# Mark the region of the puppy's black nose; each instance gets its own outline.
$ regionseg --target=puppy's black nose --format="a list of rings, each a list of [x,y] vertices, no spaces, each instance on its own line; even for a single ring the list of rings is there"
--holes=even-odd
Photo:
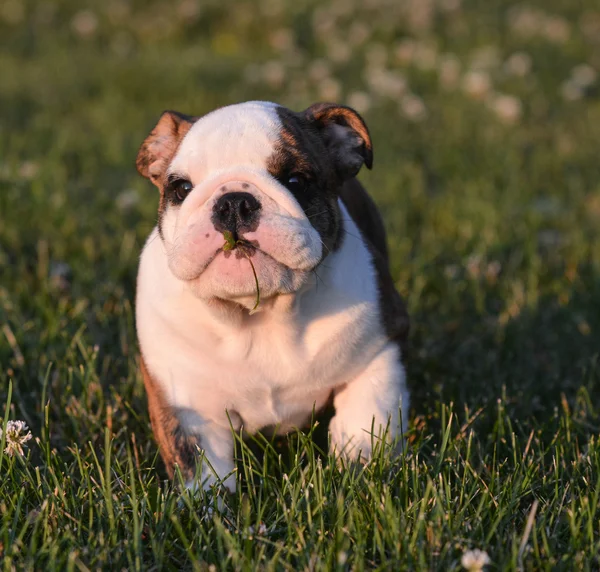
[[[231,192],[223,195],[217,200],[213,208],[212,222],[216,230],[220,232],[227,230],[235,235],[250,231],[255,230],[258,224],[260,214],[261,204],[252,194],[244,192]]]

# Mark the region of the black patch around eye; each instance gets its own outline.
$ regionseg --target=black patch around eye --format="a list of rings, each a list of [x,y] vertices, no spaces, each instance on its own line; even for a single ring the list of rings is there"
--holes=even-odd
[[[284,184],[293,194],[299,193],[305,191],[308,185],[308,181],[306,177],[300,173],[294,173],[289,176]]]
[[[165,195],[171,204],[178,205],[182,203],[190,192],[193,190],[194,186],[190,180],[180,177],[175,177],[170,179],[165,189]]]

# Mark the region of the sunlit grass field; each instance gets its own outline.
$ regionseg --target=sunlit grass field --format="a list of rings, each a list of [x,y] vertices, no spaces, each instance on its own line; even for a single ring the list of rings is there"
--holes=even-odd
[[[596,0],[533,0],[528,3],[494,0],[238,0],[127,1],[1,0],[0,5],[0,397],[2,421],[24,420],[32,434],[22,453],[0,454],[0,563],[4,570],[364,570],[460,570],[463,555],[474,548],[487,552],[490,570],[599,570],[600,564],[600,7]],[[366,119],[374,140],[374,170],[360,175],[382,210],[389,233],[393,275],[409,306],[412,322],[408,367],[413,400],[406,455],[394,460],[381,450],[367,467],[341,470],[309,433],[290,437],[288,448],[261,439],[250,449],[239,443],[238,493],[230,497],[218,490],[191,498],[167,478],[150,430],[137,355],[133,308],[137,258],[156,217],[157,191],[134,171],[136,150],[164,108],[200,115],[218,106],[250,99],[270,99],[299,110],[321,99],[353,105]],[[204,510],[220,494],[223,511]]]

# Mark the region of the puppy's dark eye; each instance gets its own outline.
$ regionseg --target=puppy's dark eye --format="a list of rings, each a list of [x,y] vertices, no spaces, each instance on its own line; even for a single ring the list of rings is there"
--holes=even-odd
[[[178,203],[183,202],[187,195],[191,192],[193,188],[193,184],[189,180],[183,179],[176,179],[171,182],[169,186],[173,196]]]
[[[307,183],[307,179],[302,175],[298,173],[293,173],[288,179],[286,185],[290,191],[295,192],[300,192],[306,189]]]

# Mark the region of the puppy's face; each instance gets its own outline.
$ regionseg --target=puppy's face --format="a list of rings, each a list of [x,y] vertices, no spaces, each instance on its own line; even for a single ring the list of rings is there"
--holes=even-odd
[[[160,189],[158,224],[171,272],[180,280],[187,282],[195,295],[203,299],[231,300],[249,306],[256,294],[256,285],[249,258],[255,269],[262,299],[298,290],[311,272],[329,252],[335,249],[340,239],[341,223],[337,197],[343,181],[356,175],[364,162],[370,169],[372,160],[371,142],[364,122],[352,109],[331,104],[316,104],[300,114],[270,103],[251,102],[218,109],[200,119],[166,111],[140,149],[137,160],[137,169]],[[236,247],[229,250],[225,236]]]

